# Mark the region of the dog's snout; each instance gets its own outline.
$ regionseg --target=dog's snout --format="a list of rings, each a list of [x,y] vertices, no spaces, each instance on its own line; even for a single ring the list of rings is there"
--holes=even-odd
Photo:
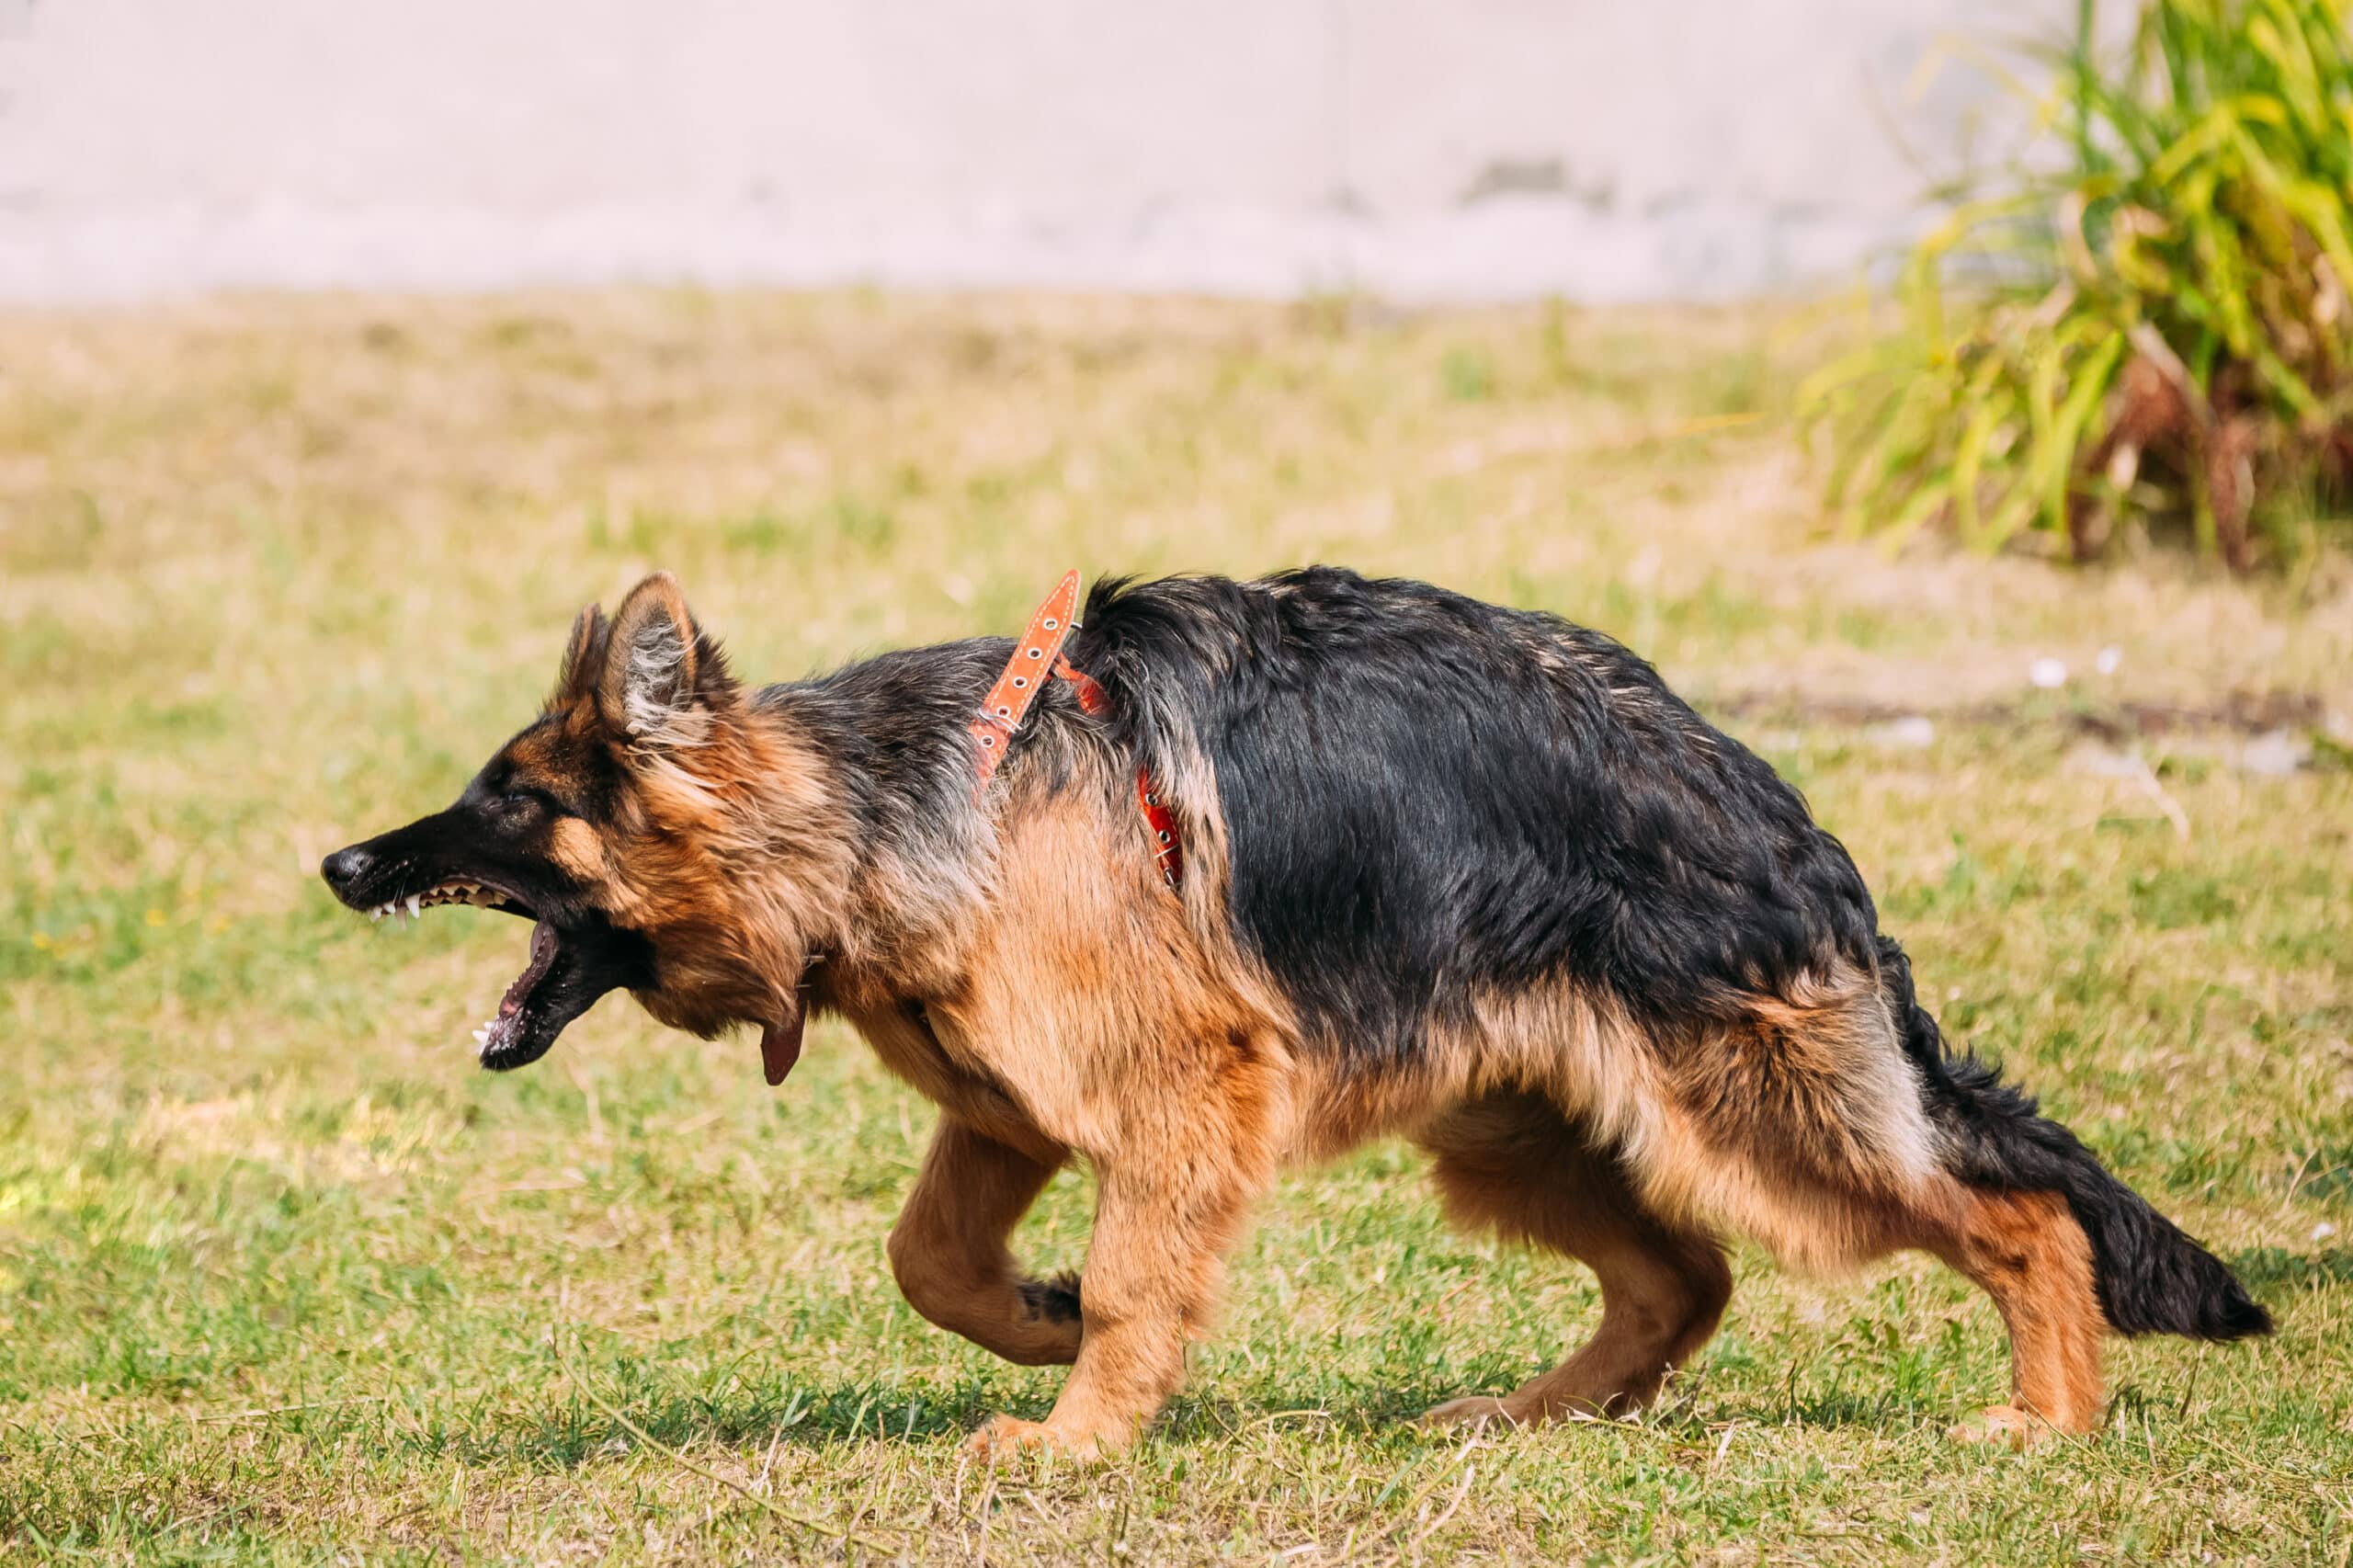
[[[329,886],[340,893],[347,890],[369,869],[373,858],[364,847],[355,846],[341,849],[326,857],[321,865],[321,874]]]

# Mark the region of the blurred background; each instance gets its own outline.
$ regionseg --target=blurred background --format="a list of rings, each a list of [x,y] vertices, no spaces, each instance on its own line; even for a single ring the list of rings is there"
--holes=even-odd
[[[2064,37],[2074,0],[1804,0],[1675,6],[1624,0],[1468,0],[1442,6],[1340,0],[1121,7],[1071,0],[766,6],[726,0],[433,0],[361,6],[251,0],[179,6],[123,0],[0,0],[0,297],[81,300],[218,286],[475,288],[628,281],[1138,289],[1270,295],[1357,288],[1400,299],[1717,299],[1839,278],[1914,224],[1926,187],[2015,140],[2026,108],[1982,76],[1933,65],[1956,30],[1984,40]]]
[[[2353,60],[2343,0],[1837,0],[825,4],[0,0],[0,1558],[13,1562],[1477,1562],[2346,1563],[2353,1547]],[[517,922],[460,907],[370,926],[318,883],[322,854],[444,804],[546,693],[573,614],[666,566],[749,679],[789,680],[888,648],[1015,630],[1060,573],[1263,572],[1317,560],[1425,579],[1608,631],[1791,781],[1853,854],[1952,1044],[1997,1059],[2136,1187],[2230,1261],[2281,1322],[2261,1345],[2116,1344],[2108,1437],[1991,1460],[1942,1434],[2006,1389],[2003,1328],[1980,1295],[1922,1256],[1809,1281],[1744,1248],[1725,1329],[1643,1419],[1436,1444],[1409,1417],[1448,1396],[1508,1389],[1590,1332],[1600,1306],[1586,1272],[1443,1225],[1412,1149],[1386,1145],[1283,1181],[1234,1255],[1230,1304],[1161,1428],[1110,1471],[981,1474],[960,1445],[990,1412],[1043,1413],[1061,1374],[1006,1366],[907,1312],[881,1248],[935,1115],[830,1021],[782,1091],[762,1086],[753,1040],[689,1040],[610,997],[527,1072],[478,1073],[468,1036],[522,961]],[[1092,1176],[1065,1170],[1016,1240],[1041,1273],[1084,1263]]]

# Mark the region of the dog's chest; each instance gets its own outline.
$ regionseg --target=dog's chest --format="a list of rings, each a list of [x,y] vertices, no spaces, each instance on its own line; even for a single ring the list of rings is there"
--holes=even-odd
[[[881,1006],[844,1010],[844,1016],[869,1043],[885,1068],[956,1118],[990,1137],[1017,1148],[1043,1153],[1052,1144],[1001,1082],[978,1062],[966,1060],[943,1040],[943,1032],[919,1001],[904,999]]]

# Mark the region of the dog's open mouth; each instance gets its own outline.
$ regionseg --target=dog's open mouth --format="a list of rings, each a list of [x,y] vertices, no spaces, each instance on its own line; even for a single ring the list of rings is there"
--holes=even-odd
[[[424,890],[387,899],[368,908],[372,920],[404,915],[416,919],[426,908],[452,903],[494,909],[533,921],[527,964],[501,997],[494,1013],[472,1033],[478,1057],[483,1066],[499,1072],[523,1066],[545,1055],[563,1028],[607,992],[622,986],[643,987],[652,984],[651,948],[641,935],[615,927],[597,912],[559,922],[539,913],[517,893],[488,881],[456,877]]]
[[[561,947],[561,937],[552,922],[538,919],[534,925],[527,967],[506,990],[494,1015],[472,1035],[483,1063],[490,1064],[513,1053],[528,1024],[535,994],[555,967]],[[553,1031],[549,1032],[549,1043],[552,1043]]]

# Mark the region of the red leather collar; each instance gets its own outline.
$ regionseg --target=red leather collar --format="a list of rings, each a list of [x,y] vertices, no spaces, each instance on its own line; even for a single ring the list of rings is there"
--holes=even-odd
[[[1071,684],[1084,711],[1098,715],[1107,711],[1110,701],[1099,683],[1070,664],[1062,650],[1074,629],[1080,573],[1071,569],[1033,615],[1006,665],[967,727],[976,745],[974,799],[983,793],[1048,678],[1060,678]],[[1140,767],[1136,775],[1137,803],[1152,836],[1155,859],[1165,884],[1174,890],[1181,884],[1182,851],[1176,822],[1146,773]]]
[[[1058,673],[1062,649],[1072,631],[1078,593],[1079,573],[1074,569],[1066,573],[1051,594],[1038,608],[1016,645],[1014,653],[967,727],[977,745],[975,799],[985,790],[1048,678]]]

